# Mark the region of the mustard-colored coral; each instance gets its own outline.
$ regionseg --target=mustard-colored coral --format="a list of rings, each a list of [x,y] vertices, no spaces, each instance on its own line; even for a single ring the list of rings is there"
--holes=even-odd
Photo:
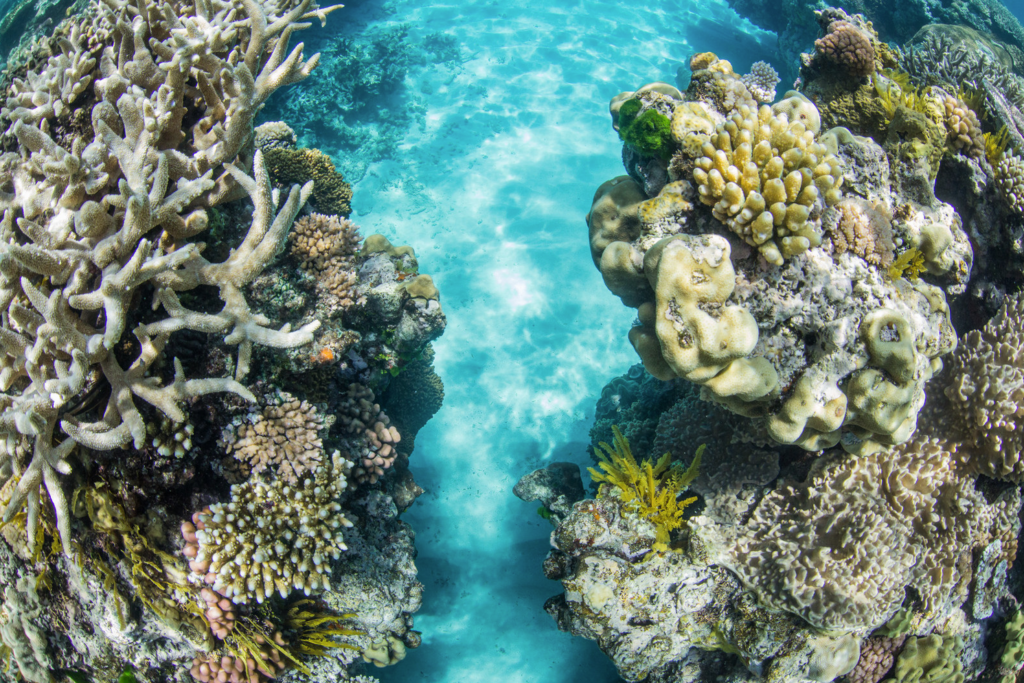
[[[311,200],[319,213],[348,217],[351,212],[350,204],[352,196],[351,187],[336,170],[329,156],[316,149],[288,149],[274,148],[267,150],[265,154],[268,169],[273,180],[282,183],[303,183],[313,180],[314,184]]]
[[[917,249],[911,248],[900,255],[886,271],[889,278],[895,280],[902,277],[911,280],[917,280],[926,267],[924,255]]]
[[[702,149],[704,156],[697,160],[693,175],[702,202],[713,207],[714,215],[749,244],[757,248],[768,262],[781,266],[784,258],[802,253],[821,242],[820,225],[810,219],[812,210],[822,198],[829,206],[839,200],[842,175],[840,161],[816,140],[815,134],[799,121],[791,122],[785,112],[774,113],[771,107],[765,105],[756,110],[743,106],[717,129]]]
[[[649,460],[639,465],[632,453],[628,442],[617,427],[613,426],[613,446],[601,441],[598,452],[601,472],[589,467],[593,481],[602,484],[600,496],[617,495],[627,507],[631,508],[654,525],[657,532],[657,542],[667,546],[671,532],[683,526],[683,515],[686,507],[697,501],[696,496],[678,500],[679,496],[698,475],[701,457],[704,449],[703,445],[698,449],[691,465],[684,470],[681,465],[671,463],[671,454],[665,453],[654,465]]]

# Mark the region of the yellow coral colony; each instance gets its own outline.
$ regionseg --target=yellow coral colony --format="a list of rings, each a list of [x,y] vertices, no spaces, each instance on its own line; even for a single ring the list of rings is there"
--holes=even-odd
[[[636,462],[627,440],[617,427],[613,426],[613,445],[602,442],[599,446],[601,472],[589,467],[593,481],[601,484],[601,496],[610,495],[609,486],[621,500],[624,505],[652,523],[656,529],[658,545],[666,548],[672,532],[684,525],[683,516],[686,507],[697,501],[696,496],[680,500],[679,496],[698,475],[704,445],[698,449],[691,465],[685,471],[678,463],[672,464],[670,454],[666,453],[654,464],[647,460],[641,465]]]
[[[821,243],[821,228],[808,221],[812,208],[821,195],[829,205],[839,200],[842,176],[838,159],[816,140],[816,131],[808,129],[802,121],[790,122],[788,113],[774,113],[771,107],[764,105],[755,110],[744,105],[716,128],[716,132],[702,147],[702,157],[696,161],[693,175],[702,202],[713,207],[714,215],[750,245],[756,247],[768,262],[780,266],[784,259],[804,252]]]

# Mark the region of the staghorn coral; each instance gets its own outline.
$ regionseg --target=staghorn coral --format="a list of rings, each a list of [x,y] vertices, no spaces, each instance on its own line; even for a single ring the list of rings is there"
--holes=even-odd
[[[873,265],[887,268],[893,261],[894,248],[891,215],[885,206],[881,204],[872,205],[859,198],[848,198],[842,200],[826,211],[822,219],[822,225],[831,238],[834,254],[839,255],[849,251],[864,259]]]
[[[317,149],[291,149],[276,147],[267,151],[267,165],[271,175],[276,182],[288,184],[314,182],[311,202],[319,213],[348,217],[351,212],[350,204],[352,195],[350,186],[336,170],[331,158]]]
[[[818,55],[843,69],[853,78],[862,78],[875,72],[875,52],[871,36],[850,21],[838,20],[828,24],[826,35],[815,41],[815,47]]]
[[[969,464],[976,473],[1017,482],[1024,481],[1024,464],[1021,460],[1024,444],[1020,419],[1024,413],[1024,335],[1024,297],[1017,295],[1007,299],[997,314],[982,329],[969,332],[952,360],[950,383],[944,392],[952,405],[952,414],[971,445],[969,449]]]
[[[261,603],[277,591],[284,598],[295,588],[307,594],[330,587],[329,558],[338,559],[346,547],[342,530],[353,525],[342,512],[337,500],[345,491],[351,463],[335,452],[330,468],[323,468],[294,488],[281,480],[268,485],[257,477],[233,486],[230,502],[211,505],[208,511],[196,513],[191,524],[182,525],[182,533],[196,536],[195,558],[190,564],[194,572],[204,574],[204,579],[217,592],[239,605],[254,600]]]
[[[96,3],[94,21],[105,33],[96,76],[85,90],[61,84],[60,94],[32,91],[40,82],[27,81],[6,108],[21,152],[4,155],[5,181],[15,189],[2,200],[4,321],[1,432],[28,436],[35,441],[33,460],[17,470],[21,477],[4,513],[7,522],[27,503],[29,539],[34,542],[40,507],[39,487],[44,485],[55,506],[64,551],[71,552],[70,524],[60,476],[71,472],[69,457],[76,444],[103,451],[133,443],[140,449],[146,438],[146,422],[133,401],[138,397],[178,423],[185,419],[179,404],[190,398],[224,390],[251,399],[251,394],[237,380],[245,376],[253,343],[284,347],[309,343],[317,323],[274,331],[265,318],[251,313],[240,289],[270,263],[311,188],[292,187],[278,210],[258,151],[250,167],[239,154],[250,139],[254,112],[277,88],[306,78],[318,59],[303,60],[300,46],[289,53],[286,46],[310,2],[285,8],[268,23],[266,11],[256,2],[238,8],[214,0],[193,19],[190,9],[160,1],[146,12],[127,2]],[[181,328],[225,335],[227,343],[240,345],[235,378],[186,379],[177,359],[172,381],[147,374],[161,354],[170,333]],[[254,203],[252,224],[239,247],[222,263],[210,263],[189,240],[208,227],[206,207],[247,194]],[[112,351],[129,328],[132,301],[148,283],[170,317],[132,330],[139,341],[138,355],[126,370]],[[75,91],[91,92],[93,137],[84,132],[59,146],[46,131]],[[66,404],[73,403],[94,371],[110,386],[106,411],[62,417]],[[218,287],[225,308],[216,315],[189,312],[181,307],[176,294],[203,285]],[[67,53],[47,59],[43,73],[68,68]],[[155,244],[162,233],[173,237],[177,247],[167,251]],[[54,438],[58,425],[70,438]],[[235,11],[245,18],[244,25],[235,22]]]
[[[693,175],[702,202],[713,207],[714,215],[749,244],[757,248],[768,262],[778,265],[788,258],[820,244],[820,229],[810,219],[812,211],[821,199],[830,205],[838,201],[842,175],[838,159],[815,140],[815,134],[798,121],[791,122],[787,114],[774,112],[766,105],[754,110],[743,106],[717,129],[702,149],[704,156],[697,160]]]
[[[325,428],[324,419],[315,406],[305,401],[299,401],[286,392],[280,392],[275,396],[269,398],[260,412],[250,413],[242,424],[229,426],[222,437],[225,452],[243,463],[243,468],[253,475],[272,468],[279,478],[296,486],[305,476],[315,473],[319,468],[324,455],[322,442],[319,432]]]
[[[40,625],[39,620],[43,613],[36,587],[36,582],[32,576],[23,576],[5,589],[3,604],[3,614],[0,618],[0,642],[9,649],[11,658],[24,680],[34,683],[53,683],[54,679],[49,672],[54,668],[52,657],[48,652],[47,631]]]

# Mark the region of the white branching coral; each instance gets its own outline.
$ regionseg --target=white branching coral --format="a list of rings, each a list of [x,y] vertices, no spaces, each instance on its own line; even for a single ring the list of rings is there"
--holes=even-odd
[[[342,530],[352,526],[337,500],[347,488],[347,476],[353,464],[336,452],[332,457],[332,466],[321,468],[314,478],[307,478],[299,485],[289,485],[281,479],[269,484],[256,477],[232,487],[231,501],[212,505],[207,512],[196,513],[193,524],[182,525],[186,538],[193,533],[197,544],[190,567],[197,573],[204,573],[213,590],[237,603],[245,603],[252,599],[262,602],[277,591],[284,598],[294,589],[303,590],[306,595],[321,589],[329,589],[330,559],[338,559],[346,547]]]
[[[262,4],[256,0],[203,0],[184,5],[168,1],[109,0],[95,3],[86,30],[72,29],[46,64],[14,83],[4,112],[21,151],[0,156],[0,181],[14,192],[0,194],[0,391],[0,439],[8,441],[23,436],[33,440],[32,455],[27,465],[5,452],[0,455],[0,482],[19,478],[2,518],[7,522],[27,505],[28,537],[35,541],[42,485],[55,505],[58,530],[66,553],[71,551],[68,506],[60,478],[72,469],[68,458],[77,444],[99,451],[147,443],[147,426],[134,400],[141,399],[173,422],[184,422],[183,402],[212,392],[232,392],[251,401],[255,397],[242,385],[255,343],[283,349],[309,343],[319,322],[275,329],[267,318],[251,311],[242,291],[286,245],[288,230],[312,189],[312,183],[290,188],[281,199],[271,186],[261,154],[242,154],[252,139],[254,114],[276,89],[307,77],[319,58],[303,59],[301,43],[289,52],[291,33],[305,27],[312,0]],[[219,335],[239,348],[234,377],[188,379],[176,360],[173,379],[165,384],[153,370],[172,332],[185,329]],[[222,263],[210,263],[192,240],[208,227],[207,207],[248,195],[254,206],[252,224],[243,240]],[[218,288],[224,305],[219,314],[199,313],[184,308],[177,294],[204,285]],[[131,330],[133,309],[144,290],[170,317]],[[80,394],[98,379],[109,386],[109,399],[103,410],[82,410]],[[71,114],[93,126],[64,126],[58,141],[49,134]],[[137,358],[124,368],[112,349],[137,347]],[[329,8],[309,14],[323,19]],[[74,107],[90,107],[84,118]]]

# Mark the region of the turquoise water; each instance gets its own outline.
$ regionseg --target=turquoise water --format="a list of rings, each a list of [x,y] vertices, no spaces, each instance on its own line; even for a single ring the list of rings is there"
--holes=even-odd
[[[456,37],[463,62],[458,67],[430,66],[414,72],[405,82],[405,103],[420,111],[393,158],[372,163],[354,186],[354,219],[367,233],[380,231],[396,242],[415,244],[422,271],[435,276],[450,325],[437,346],[436,368],[446,383],[445,405],[418,437],[411,469],[427,492],[405,516],[417,532],[418,566],[426,591],[415,627],[423,632],[423,646],[394,667],[374,672],[386,683],[618,681],[613,667],[593,643],[558,632],[542,603],[561,589],[540,572],[551,526],[510,492],[519,476],[551,460],[587,461],[585,447],[594,404],[604,382],[637,361],[625,335],[634,315],[607,291],[590,259],[584,219],[597,186],[624,171],[618,160],[621,145],[611,128],[606,105],[614,94],[654,80],[671,81],[693,53],[712,49],[745,71],[752,61],[768,58],[775,39],[740,19],[722,2],[675,2],[656,5],[599,1],[479,0],[447,4],[398,1],[384,7],[366,2],[333,15],[328,30],[377,31],[389,25],[408,24],[411,43],[437,31]],[[332,154],[342,167],[353,168],[352,152],[319,138],[306,141]],[[387,115],[397,117],[401,99],[391,99]]]

